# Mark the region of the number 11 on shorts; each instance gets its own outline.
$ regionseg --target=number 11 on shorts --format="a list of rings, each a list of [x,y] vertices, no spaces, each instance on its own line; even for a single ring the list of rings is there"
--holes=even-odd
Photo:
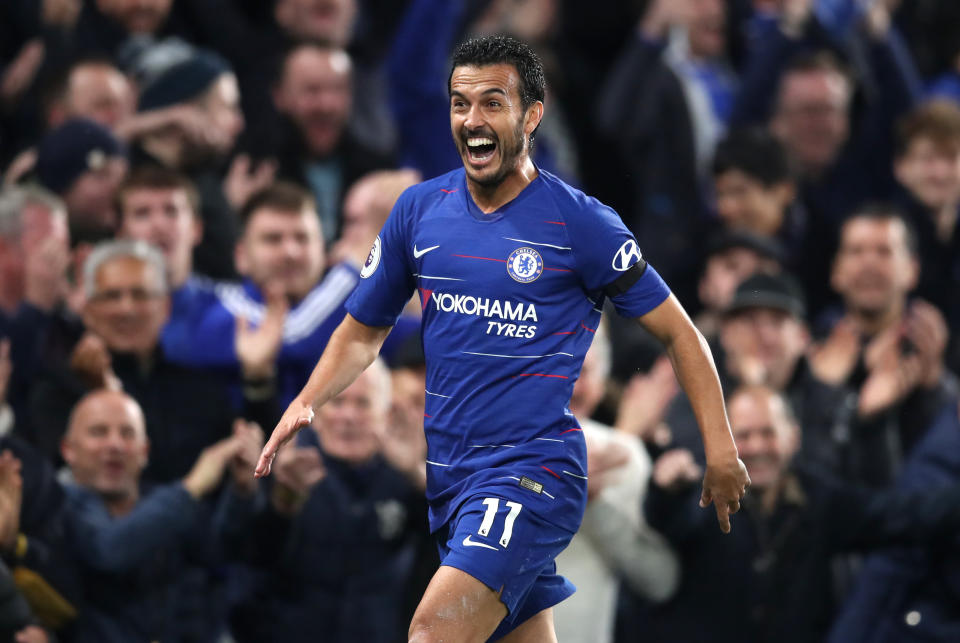
[[[498,543],[506,549],[511,539],[515,520],[522,509],[522,505],[516,502],[506,501],[506,505],[510,510],[505,520],[503,532]],[[485,498],[482,503],[486,506],[485,514],[478,532],[480,536],[486,537],[489,533],[494,521],[499,508],[500,498]]]

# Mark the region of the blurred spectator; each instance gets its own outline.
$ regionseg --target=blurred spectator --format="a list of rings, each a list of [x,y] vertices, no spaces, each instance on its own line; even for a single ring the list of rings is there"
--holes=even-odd
[[[845,643],[857,641],[876,643],[906,643],[955,640],[960,633],[960,621],[957,614],[960,561],[956,538],[924,547],[893,548],[871,555],[864,562],[855,588],[831,631],[829,643]],[[910,456],[896,485],[897,491],[925,494],[932,489],[960,482],[960,419],[955,401],[945,407]]]
[[[588,455],[588,505],[579,532],[557,559],[557,568],[577,586],[577,593],[554,608],[558,639],[575,643],[605,643],[613,640],[614,622],[620,579],[624,579],[632,591],[642,598],[654,602],[666,601],[673,593],[679,581],[680,570],[674,553],[659,534],[650,529],[640,514],[651,466],[649,457],[636,438],[589,419],[603,397],[610,364],[610,344],[604,333],[598,332],[584,360],[583,368],[573,390],[570,407],[583,429]]]
[[[115,191],[127,172],[126,150],[121,142],[105,127],[91,120],[78,118],[69,120],[46,135],[37,149],[36,176],[42,185],[60,196],[66,205],[72,244],[93,243],[112,236],[116,228],[117,220],[113,199]]]
[[[52,92],[48,102],[46,118],[49,127],[53,128],[72,118],[87,118],[111,129],[116,133],[120,124],[133,116],[136,101],[133,88],[130,82],[116,66],[106,59],[84,59],[74,63],[63,76],[63,80]]]
[[[18,417],[25,419],[29,388],[42,366],[40,347],[49,328],[68,322],[62,313],[62,302],[67,293],[67,270],[70,254],[66,208],[60,199],[38,186],[10,186],[0,190],[0,337],[7,337],[11,340],[10,351],[14,368],[7,392],[7,400]]]
[[[841,228],[840,245],[833,266],[831,284],[844,300],[843,317],[834,324],[827,338],[811,355],[812,372],[821,382],[834,387],[845,387],[849,400],[837,408],[836,424],[828,434],[815,439],[825,441],[822,454],[830,459],[825,464],[850,479],[872,485],[885,485],[895,477],[904,455],[908,454],[944,403],[957,390],[956,378],[944,368],[944,353],[950,333],[941,314],[933,305],[921,300],[908,301],[908,293],[916,286],[919,273],[916,237],[899,212],[880,206],[870,206],[854,214]]]
[[[710,515],[698,508],[702,470],[687,450],[668,451],[656,461],[645,509],[651,525],[661,531],[680,553],[684,573],[677,598],[654,610],[646,635],[655,640],[681,640],[687,642],[763,641],[804,642],[823,640],[835,609],[829,560],[830,553],[871,548],[898,543],[924,543],[953,534],[960,523],[960,488],[954,484],[912,493],[893,491],[879,492],[849,485],[792,461],[800,443],[799,428],[784,396],[764,386],[751,386],[736,390],[729,398],[728,409],[734,438],[752,481],[731,534],[723,535],[709,523]],[[722,581],[726,590],[719,594],[710,587]]]
[[[390,425],[390,374],[378,359],[357,380],[320,409],[310,431],[301,432],[297,447],[288,447],[276,460],[270,514],[261,532],[264,537],[257,549],[275,560],[264,596],[253,606],[260,618],[258,632],[245,631],[241,641],[283,640],[292,643],[321,640],[333,643],[351,643],[355,641],[393,642],[406,627],[398,618],[414,552],[414,537],[421,525],[411,523],[411,516],[423,516],[426,448],[420,421],[405,428]]]
[[[960,211],[960,107],[951,102],[935,101],[923,105],[900,121],[898,132],[898,149],[894,164],[897,179],[903,189],[900,199],[908,219],[917,232],[921,265],[918,294],[932,302],[945,314],[951,328],[960,332],[960,301],[954,294],[960,290],[960,229],[957,222]],[[960,371],[960,348],[954,336],[951,362],[955,372]]]
[[[175,117],[168,125],[144,133],[133,147],[133,164],[152,163],[183,173],[190,178],[199,192],[205,235],[196,253],[196,272],[216,278],[230,278],[236,275],[231,258],[237,235],[236,212],[252,192],[272,181],[273,169],[267,165],[258,166],[252,173],[249,158],[242,156],[235,160],[225,178],[223,165],[245,123],[239,108],[239,94],[236,78],[225,60],[212,52],[197,50],[190,57],[164,70],[141,89],[137,112],[148,114],[154,111],[176,108]]]
[[[346,313],[343,304],[359,279],[358,267],[369,251],[369,237],[346,256],[349,260],[336,265],[324,275],[325,260],[321,229],[312,199],[303,189],[289,183],[278,183],[255,194],[240,213],[243,230],[235,250],[237,269],[245,277],[242,284],[224,284],[198,292],[189,317],[174,320],[165,337],[164,349],[173,361],[190,366],[229,369],[252,395],[272,395],[274,390],[284,405],[294,397],[309,376],[318,354]]]
[[[714,145],[723,133],[731,111],[736,80],[724,61],[726,5],[718,0],[653,0],[648,4],[635,32],[609,73],[597,105],[600,132],[614,148],[635,189],[633,209],[621,213],[630,230],[640,239],[658,239],[656,244],[647,243],[646,256],[684,301],[693,297],[696,267],[682,259],[695,249],[696,237],[688,232],[704,225],[706,177]]]
[[[152,455],[144,476],[154,482],[167,482],[187,473],[198,451],[229,434],[233,415],[224,380],[211,374],[178,366],[169,361],[159,343],[160,333],[169,316],[170,302],[162,254],[142,242],[114,241],[99,245],[89,257],[85,267],[86,304],[82,313],[86,331],[82,338],[64,338],[68,354],[47,358],[47,373],[32,389],[29,427],[22,427],[28,439],[55,461],[70,409],[87,391],[102,387],[121,388],[134,397],[145,411]],[[246,400],[246,413],[256,420],[273,422],[273,400]]]
[[[352,183],[366,173],[394,165],[391,157],[375,151],[359,141],[347,127],[353,101],[352,73],[353,63],[345,51],[334,47],[312,44],[303,44],[292,48],[285,57],[273,96],[276,109],[283,118],[283,132],[280,141],[274,143],[279,164],[279,176],[309,187],[313,195],[327,243],[337,238],[341,227],[340,211],[345,194]]]
[[[227,536],[237,537],[252,518],[252,499],[257,484],[248,473],[263,442],[261,430],[239,421],[232,435],[203,450],[183,479],[151,488],[140,483],[150,448],[143,413],[134,399],[123,393],[98,389],[81,399],[71,414],[61,449],[73,479],[66,489],[72,554],[77,558],[85,583],[86,594],[72,640],[126,643],[160,640],[183,641],[214,640],[220,633],[213,616],[199,607],[210,600],[186,583],[191,559],[209,564],[222,553]],[[230,469],[230,482],[215,508],[201,500],[216,490],[224,473]]]

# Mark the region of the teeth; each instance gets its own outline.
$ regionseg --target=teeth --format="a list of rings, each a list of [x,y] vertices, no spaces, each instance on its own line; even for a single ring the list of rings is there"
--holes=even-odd
[[[494,144],[494,141],[488,138],[478,137],[473,138],[469,138],[467,141],[468,146],[473,147],[484,145],[490,145]]]

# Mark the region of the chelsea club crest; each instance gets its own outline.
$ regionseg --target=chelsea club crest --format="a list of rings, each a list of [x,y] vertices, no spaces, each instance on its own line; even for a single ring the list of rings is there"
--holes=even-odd
[[[522,247],[513,251],[508,257],[506,264],[508,274],[516,281],[522,283],[529,283],[534,281],[543,273],[543,261],[541,256],[535,249],[528,247]]]

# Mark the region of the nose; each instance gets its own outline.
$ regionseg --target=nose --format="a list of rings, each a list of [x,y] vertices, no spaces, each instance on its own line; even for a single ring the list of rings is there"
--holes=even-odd
[[[486,124],[483,114],[478,104],[473,104],[467,112],[464,122],[464,126],[469,130],[477,130],[483,128]]]

